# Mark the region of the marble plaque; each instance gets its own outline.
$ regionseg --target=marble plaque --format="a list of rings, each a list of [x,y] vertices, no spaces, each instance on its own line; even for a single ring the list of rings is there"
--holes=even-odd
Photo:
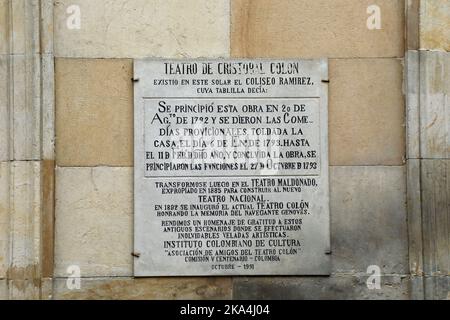
[[[135,135],[134,162],[134,270],[135,276],[263,275],[326,275],[330,273],[330,236],[328,174],[328,105],[327,101],[328,69],[326,60],[150,60],[135,60],[134,71],[134,125]]]

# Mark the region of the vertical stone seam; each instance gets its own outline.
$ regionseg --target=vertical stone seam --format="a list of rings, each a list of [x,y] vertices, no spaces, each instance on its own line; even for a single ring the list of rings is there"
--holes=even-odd
[[[422,206],[422,188],[421,161],[419,160],[416,167],[408,160],[413,160],[417,155],[420,159],[421,152],[420,147],[420,80],[421,68],[419,48],[419,22],[420,16],[419,12],[420,4],[420,0],[405,0],[405,39],[406,51],[405,55],[406,65],[404,76],[405,90],[405,94],[408,95],[405,100],[406,118],[407,123],[405,139],[407,164],[408,168],[406,177],[407,201],[406,207],[408,211],[407,213],[408,225],[408,249],[409,270],[411,281],[409,292],[410,298],[423,299],[424,285],[423,280],[423,266],[424,250]],[[414,127],[418,132],[413,131],[412,125],[411,105],[410,103],[413,87],[417,90],[416,95],[417,101],[415,101],[414,112],[417,117]],[[419,201],[420,221],[410,221],[413,216],[414,204],[407,202],[409,201]],[[411,250],[417,250],[417,245],[412,243],[416,238],[420,239],[420,249],[416,252],[419,256],[420,261],[411,261],[413,258]],[[419,199],[415,199],[413,182],[418,183],[419,193]],[[420,235],[412,235],[411,232],[414,232],[413,224],[419,225]],[[411,76],[411,64],[415,64],[413,69],[417,68],[417,76]],[[411,138],[412,134],[417,140],[417,148],[411,145]],[[411,170],[415,170],[417,177],[417,182],[412,175]],[[415,270],[411,269],[414,263],[423,264],[416,267]],[[416,276],[418,284],[414,281]],[[418,258],[415,253],[414,258]],[[417,54],[417,58],[413,57]]]
[[[406,26],[405,30],[406,42],[406,46],[407,50],[419,50],[419,25],[420,13],[419,15],[420,0],[405,0],[406,16]]]
[[[40,23],[39,27],[40,39],[40,50],[41,54],[40,58],[41,62],[41,83],[41,140],[41,158],[45,160],[55,160],[55,106],[54,77],[54,29],[53,0],[41,0],[40,11]]]
[[[41,223],[41,276],[40,299],[51,299],[53,295],[54,262],[55,218],[55,118],[54,49],[54,25],[53,0],[41,0],[39,8],[39,21],[41,73],[41,129],[40,133],[41,137],[41,158],[43,159],[41,169],[42,202]],[[49,283],[47,291],[43,293],[43,279]]]
[[[40,236],[41,220],[41,209],[42,197],[41,192],[40,169],[41,165],[40,161],[12,161],[10,165],[10,228],[9,245],[10,249],[8,275],[9,293],[10,299],[38,299],[40,296],[40,276],[41,272],[40,259],[40,250],[41,240]]]
[[[9,85],[7,85],[7,99],[6,97],[7,105],[7,112],[9,117],[8,126],[8,137],[7,141],[8,147],[8,160],[12,160],[14,152],[14,144],[12,143],[13,137],[14,128],[13,115],[11,108],[14,104],[13,93],[13,86],[10,84],[14,83],[14,76],[12,58],[12,45],[13,47],[11,36],[13,32],[12,19],[12,0],[9,0],[7,5],[6,20],[7,28],[6,32],[7,52],[6,50],[7,58],[7,78],[9,81]]]

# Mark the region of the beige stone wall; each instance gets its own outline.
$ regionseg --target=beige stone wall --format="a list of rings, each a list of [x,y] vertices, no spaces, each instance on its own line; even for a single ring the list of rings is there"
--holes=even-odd
[[[404,12],[403,1],[380,1],[384,25],[383,30],[369,31],[366,26],[368,1],[189,1],[169,5],[154,1],[148,3],[119,1],[111,7],[105,8],[105,1],[59,1],[55,11],[55,22],[58,27],[55,35],[56,135],[56,197],[55,276],[62,279],[56,282],[54,293],[56,298],[75,297],[115,298],[119,297],[230,298],[233,290],[236,298],[275,296],[281,293],[281,279],[269,278],[273,286],[268,293],[255,289],[260,280],[241,278],[197,278],[178,282],[173,279],[132,280],[132,136],[132,58],[145,56],[156,57],[230,57],[263,57],[330,57],[330,123],[331,205],[334,257],[333,277],[321,279],[325,286],[345,287],[356,278],[363,278],[369,264],[380,264],[396,289],[375,293],[367,292],[367,299],[388,296],[405,299],[407,290],[403,275],[407,273],[407,252],[404,161],[405,151],[404,124],[405,120],[402,87],[404,44],[403,38]],[[79,3],[82,10],[89,11],[82,20],[83,26],[78,33],[65,28],[65,7],[70,3]],[[73,264],[80,265],[85,284],[78,297],[76,291],[71,292],[63,285],[67,267]],[[310,290],[300,286],[291,293],[291,298],[301,296],[306,289],[312,298],[320,296],[320,290]],[[348,297],[354,297],[366,287],[361,279],[361,288],[349,288]],[[100,19],[94,13],[94,8],[106,13]],[[168,14],[167,18],[155,21],[151,17]],[[121,281],[113,281],[110,277],[122,277]],[[127,293],[135,287],[137,294]]]
[[[114,0],[0,0],[0,32],[0,58],[0,298],[111,299],[226,299],[230,298],[393,299],[423,298],[426,283],[430,297],[446,298],[448,290],[448,228],[448,157],[448,89],[449,7],[449,0],[173,0]],[[133,234],[133,106],[132,61],[141,57],[170,58],[221,58],[236,57],[299,58],[329,57],[329,125],[332,268],[331,277],[215,277],[134,279],[132,266]],[[381,290],[369,290],[366,285],[368,265],[379,265],[383,274]],[[68,268],[71,264],[81,267],[81,290],[70,290],[67,286]],[[381,8],[381,29],[369,30],[367,7],[375,3]],[[69,29],[67,8],[72,5],[80,6],[81,29]],[[419,59],[418,50],[440,50],[436,57]],[[426,85],[418,86],[422,73]],[[428,212],[421,211],[422,197]]]
[[[328,278],[306,279],[301,277],[291,279],[261,278],[235,279],[234,293],[237,298],[297,298],[330,299],[349,298],[371,299],[384,298],[404,299],[408,297],[407,238],[405,198],[406,194],[404,164],[405,154],[404,131],[405,115],[402,89],[404,45],[404,1],[377,1],[382,13],[382,29],[369,31],[366,26],[367,8],[374,1],[260,1],[240,0],[232,2],[232,15],[231,52],[234,57],[328,57],[330,78],[329,93],[329,128],[332,255],[332,275]],[[386,282],[382,284],[381,290],[368,290],[365,284],[367,268],[370,264],[380,266]]]
[[[133,279],[132,255],[133,245],[133,82],[133,58],[144,57],[168,58],[229,57],[230,2],[226,0],[212,1],[195,0],[157,1],[81,1],[63,0],[55,5],[55,42],[56,142],[55,263],[53,293],[55,299],[112,298],[155,299],[230,299],[232,292],[232,278],[187,278]],[[79,5],[83,14],[81,30],[74,31],[66,28],[66,7],[75,4]],[[79,265],[83,277],[81,290],[70,291],[66,286],[67,268],[71,265]],[[104,12],[99,18],[98,12]]]

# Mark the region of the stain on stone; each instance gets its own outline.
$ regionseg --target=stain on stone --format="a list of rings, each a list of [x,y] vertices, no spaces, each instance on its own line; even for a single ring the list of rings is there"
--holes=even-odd
[[[25,290],[25,282],[32,283],[34,287],[39,288],[40,286],[40,267],[37,263],[26,267],[22,267],[12,266],[8,269],[7,273],[7,277],[14,285],[17,289],[21,290]]]
[[[96,279],[88,279],[82,280],[81,290],[75,290],[71,291],[66,288],[65,280],[61,279],[57,280],[54,296],[56,300],[65,299],[99,299],[103,300],[116,299],[129,299],[133,300],[154,299],[192,299],[196,300],[201,299],[231,299],[232,282],[231,278],[140,278],[132,279],[134,278],[116,280],[116,279],[105,278],[100,280]]]
[[[450,51],[450,2],[448,1],[428,0],[430,1],[421,1],[421,15],[420,19],[421,23],[420,28],[420,45],[422,49],[439,49],[447,51]]]
[[[55,160],[43,160],[41,170],[43,199],[42,202],[43,213],[42,222],[42,276],[49,278],[53,276],[54,254],[54,211],[55,201],[54,197],[55,175]]]

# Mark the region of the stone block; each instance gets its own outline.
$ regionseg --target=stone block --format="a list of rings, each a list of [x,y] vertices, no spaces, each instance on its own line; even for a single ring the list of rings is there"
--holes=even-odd
[[[58,166],[97,166],[101,165],[114,166],[133,166],[133,88],[131,79],[133,75],[131,60],[111,59],[57,59],[55,72],[56,90],[56,157]]]
[[[450,158],[450,53],[433,51],[420,51],[420,128],[421,158],[432,158],[436,159],[443,158]]]
[[[401,59],[340,59],[338,60],[330,60],[329,111],[329,148],[331,165],[403,165],[405,156],[405,110],[402,90],[403,76]]]
[[[40,14],[41,22],[40,20],[41,25],[40,32],[40,45],[42,54],[49,54],[53,55],[54,45],[54,30],[53,26],[54,22],[54,0],[40,0]]]
[[[0,280],[0,300],[8,300],[8,287],[7,280]]]
[[[450,173],[450,160],[428,160],[421,161],[421,184],[422,189],[421,198],[423,235],[422,233],[423,244],[424,266],[424,272],[426,276],[450,276]]]
[[[8,42],[9,36],[7,32],[8,28],[9,3],[9,1],[7,0],[0,0],[0,55],[7,54],[9,54],[9,49],[8,47],[9,41]]]
[[[367,8],[375,3],[370,0],[336,0],[332,1],[324,0],[283,0],[279,1],[261,0],[256,1],[246,0],[233,0],[231,12],[231,56],[236,57],[293,57],[312,58],[322,57],[337,58],[370,57],[404,57],[404,0],[380,0],[376,1],[381,13],[381,29],[369,30],[367,26],[367,21],[370,15]]]
[[[188,57],[225,57],[229,55],[229,0],[208,1],[198,0],[177,0],[173,1],[141,0],[128,1],[124,0],[109,1],[105,0],[60,0],[55,3],[55,57],[111,58],[128,58],[151,57],[181,58]],[[80,29],[69,29],[67,26],[74,13],[66,13],[69,6],[78,6],[80,13]]]
[[[120,70],[120,66],[129,60],[98,60],[58,59],[56,65],[56,104],[57,162],[59,166],[92,166],[99,165],[122,166],[133,166],[132,152],[133,131],[132,126],[132,104],[131,65],[129,71]],[[402,67],[400,59],[354,59],[350,60],[330,60],[330,104],[329,108],[330,164],[335,165],[402,165],[405,154],[404,111],[402,89]]]
[[[410,298],[412,300],[424,300],[424,280],[422,276],[417,276],[411,275],[410,280],[409,288]]]
[[[96,168],[56,168],[56,203],[55,214],[56,218],[55,233],[55,276],[60,277],[68,276],[67,268],[72,265],[80,267],[81,277],[106,276],[132,276],[132,222],[133,199],[132,168],[114,168],[98,167]]]
[[[406,66],[405,67],[406,109],[406,151],[406,155],[407,159],[420,159],[420,83],[419,52],[415,50],[408,50],[405,62]]]
[[[330,167],[330,203],[331,223],[332,273],[344,273],[367,272],[367,268],[372,265],[379,266],[383,274],[405,274],[409,273],[408,262],[408,245],[405,183],[406,179],[404,167],[384,167],[378,166],[364,167],[359,166],[355,167]]]
[[[420,48],[428,50],[439,50],[450,51],[450,2],[447,0],[427,0],[425,1],[421,1],[420,12]]]

